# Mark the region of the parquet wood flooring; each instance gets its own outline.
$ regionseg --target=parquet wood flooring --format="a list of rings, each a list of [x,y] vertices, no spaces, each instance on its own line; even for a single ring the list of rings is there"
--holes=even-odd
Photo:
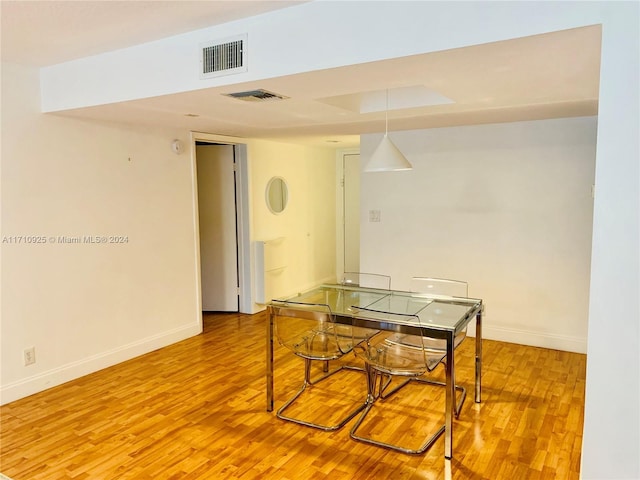
[[[444,441],[442,437],[422,456],[409,456],[349,440],[348,429],[327,433],[282,421],[265,411],[265,314],[252,315],[234,314],[206,314],[204,334],[0,407],[0,471],[14,480],[124,480],[267,479],[272,480],[329,479],[478,479],[497,480],[578,479],[584,410],[585,355],[484,340],[483,403],[473,404],[473,340],[465,341],[456,352],[457,380],[468,388],[468,396],[459,419],[454,422],[454,460],[444,461]],[[430,427],[443,422],[441,389],[413,384],[377,407],[370,422],[373,433],[393,441],[419,442]],[[308,394],[306,415],[338,413],[343,406],[362,400],[365,389],[364,375],[357,372],[339,373]],[[298,389],[303,375],[303,362],[281,347],[275,347],[275,396],[277,408]],[[436,376],[444,377],[442,366]]]

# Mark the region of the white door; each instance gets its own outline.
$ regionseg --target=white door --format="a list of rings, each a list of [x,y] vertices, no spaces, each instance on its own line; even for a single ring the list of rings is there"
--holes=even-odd
[[[238,280],[235,179],[234,174],[234,145],[196,145],[196,156],[198,195],[200,239],[202,306],[204,311],[219,311],[234,312],[238,311]]]
[[[344,272],[360,272],[360,158],[360,154],[345,154],[343,157],[344,180],[343,197],[344,219]]]

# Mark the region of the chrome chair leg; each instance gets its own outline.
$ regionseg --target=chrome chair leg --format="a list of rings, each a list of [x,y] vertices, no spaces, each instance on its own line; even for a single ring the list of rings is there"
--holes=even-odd
[[[418,455],[423,453],[430,448],[435,441],[445,432],[445,425],[442,425],[434,434],[427,438],[423,444],[417,449],[411,449],[373,439],[373,438],[361,436],[357,432],[377,400],[386,398],[401,388],[415,378],[411,378],[404,382],[385,397],[380,396],[383,389],[383,382],[387,387],[390,382],[389,378],[385,379],[383,374],[379,372],[367,365],[368,392],[364,410],[350,431],[350,437],[355,440],[360,442],[369,444],[408,454]],[[441,386],[446,385],[441,382],[436,382],[425,379],[414,379],[421,382]],[[461,401],[463,402],[466,395],[466,390]],[[376,395],[376,388],[378,388],[378,392]],[[459,407],[463,405],[460,402]],[[459,387],[463,390],[465,388]]]
[[[380,398],[384,399],[388,398],[396,393],[412,381],[420,383],[442,386],[446,386],[446,383],[418,377],[413,377],[406,380],[389,391],[386,390],[391,382],[391,378],[388,379],[386,383],[382,388],[379,395]],[[455,406],[454,411],[455,417],[459,419],[460,412],[466,398],[466,388],[460,385],[455,385],[455,389],[461,393]]]
[[[373,406],[377,398],[376,392],[377,380],[381,374],[373,369],[367,364],[365,364],[365,371],[367,375],[367,395],[363,412],[350,431],[350,436],[357,440],[366,441],[366,439],[362,439],[354,435],[360,425],[364,420],[369,411]]]
[[[388,391],[387,390],[393,378],[389,376],[386,382],[380,385],[380,391],[378,396],[383,399],[387,399],[396,393],[412,381],[420,383],[442,386],[446,386],[446,383],[427,379],[420,377],[414,377],[406,379],[400,384]],[[454,413],[456,418],[459,418],[460,412],[466,398],[466,388],[460,385],[455,385],[455,389],[461,393],[457,403],[454,407]]]
[[[311,368],[312,360],[305,358],[305,378],[302,387],[281,407],[277,410],[276,415],[280,419],[302,425],[326,431],[334,431],[340,429],[345,425],[366,407],[366,401],[359,405],[346,416],[336,424],[328,425],[321,424],[285,415],[284,413],[300,396],[307,388],[317,384],[345,368],[341,367],[327,373],[319,378],[311,380]]]

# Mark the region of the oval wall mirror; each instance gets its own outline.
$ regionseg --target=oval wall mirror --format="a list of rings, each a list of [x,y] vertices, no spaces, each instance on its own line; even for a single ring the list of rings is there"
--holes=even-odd
[[[281,213],[286,208],[288,201],[288,189],[285,180],[281,177],[272,177],[269,181],[266,188],[266,202],[269,209],[272,213],[277,214]]]

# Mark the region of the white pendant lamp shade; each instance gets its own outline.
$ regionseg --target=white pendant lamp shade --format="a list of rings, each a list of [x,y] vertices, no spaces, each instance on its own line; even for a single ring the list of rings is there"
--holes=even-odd
[[[364,170],[366,172],[398,171],[407,170],[411,170],[412,166],[391,140],[386,133],[371,157]]]
[[[376,172],[393,171],[412,170],[412,165],[405,157],[391,140],[388,136],[388,116],[389,102],[387,89],[386,96],[385,125],[385,133],[383,138],[364,169],[365,172]]]

